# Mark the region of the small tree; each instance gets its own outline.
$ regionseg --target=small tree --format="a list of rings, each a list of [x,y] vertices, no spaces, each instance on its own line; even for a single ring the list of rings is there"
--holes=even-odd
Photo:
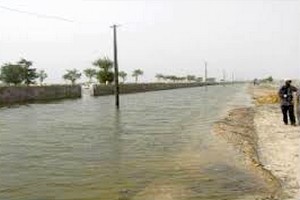
[[[135,71],[134,69],[132,76],[135,77],[135,81],[137,84],[138,80],[138,77],[143,75],[144,72],[140,69],[136,69]]]
[[[97,73],[97,71],[96,70],[91,68],[88,68],[83,71],[85,76],[89,79],[89,83],[91,83],[93,78],[96,77]]]
[[[29,61],[23,58],[18,62],[18,66],[19,65],[24,68],[24,80],[26,85],[35,84],[35,79],[39,78],[38,77],[38,75],[36,71],[36,68],[31,68],[32,64],[33,64],[32,61]]]
[[[40,70],[37,74],[39,79],[40,85],[42,85],[44,81],[48,76],[46,72],[44,70]]]
[[[80,79],[81,75],[81,73],[76,69],[72,69],[74,70],[67,70],[67,72],[64,76],[63,74],[63,79],[71,81],[72,84],[74,85],[77,79]]]
[[[159,82],[160,82],[160,80],[165,78],[165,76],[161,74],[156,74],[155,79],[156,77]]]
[[[262,83],[269,83],[273,82],[273,78],[274,77],[270,76],[266,78],[261,80]]]
[[[5,64],[1,67],[0,80],[5,83],[8,84],[12,84],[16,85],[20,84],[24,81],[25,77],[25,71],[23,67],[17,64],[14,64],[8,63],[6,64]]]
[[[112,83],[114,80],[114,73],[112,71],[113,63],[109,58],[105,57],[103,58],[101,58],[93,62],[93,65],[99,67],[100,69],[97,74],[97,78],[100,83]]]
[[[123,71],[120,71],[119,73],[119,77],[121,77],[123,81],[123,84],[125,82],[127,75],[127,73]]]
[[[203,82],[203,77],[197,77],[196,80],[198,82]]]
[[[169,75],[164,77],[166,78],[164,79],[169,80],[175,82],[178,80],[178,77],[174,75]]]
[[[266,81],[269,82],[273,82],[273,77],[272,76],[268,76],[270,77],[266,78]]]
[[[187,77],[177,77],[177,79],[175,80],[179,81],[183,82],[181,81],[186,81],[187,79]]]
[[[189,75],[186,77],[187,81],[192,82],[190,81],[195,81],[196,80],[196,76],[192,75]]]

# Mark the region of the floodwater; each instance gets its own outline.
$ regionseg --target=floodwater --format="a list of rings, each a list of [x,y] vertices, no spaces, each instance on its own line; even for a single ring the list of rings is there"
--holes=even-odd
[[[81,99],[61,101],[44,104],[34,104],[18,106],[13,108],[0,108],[0,200],[144,200],[189,200],[193,199],[218,200],[250,199],[263,192],[266,186],[262,180],[244,166],[242,156],[219,138],[210,133],[213,123],[220,119],[229,108],[236,105],[246,104],[248,98],[245,92],[245,86],[214,86],[206,88],[202,87],[125,95],[121,96],[121,108],[119,112],[114,109],[114,96],[94,97],[85,96]]]

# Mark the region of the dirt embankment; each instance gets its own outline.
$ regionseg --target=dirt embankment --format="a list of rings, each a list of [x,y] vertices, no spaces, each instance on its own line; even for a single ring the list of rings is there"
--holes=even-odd
[[[281,185],[278,179],[269,171],[268,171],[260,161],[258,151],[258,137],[256,133],[254,122],[255,112],[255,108],[239,108],[231,111],[226,118],[220,121],[215,125],[214,129],[214,133],[218,135],[230,143],[239,151],[244,154],[245,161],[249,168],[254,171],[261,176],[262,176],[269,186],[268,196],[262,199],[281,199],[282,190],[281,189]]]
[[[230,143],[245,155],[245,161],[249,164],[250,168],[256,171],[259,175],[263,176],[270,186],[270,196],[264,199],[296,200],[300,200],[300,190],[299,186],[300,176],[300,127],[287,126],[283,124],[276,87],[268,87],[260,86],[258,87],[250,87],[249,92],[253,98],[255,106],[253,107],[236,109],[231,111],[226,118],[219,122],[215,125],[214,132]]]
[[[284,194],[282,199],[293,200],[299,200],[300,198],[299,193],[300,189],[299,187],[300,175],[299,171],[300,167],[300,160],[299,156],[300,150],[300,127],[288,126],[283,124],[282,119],[281,113],[280,109],[278,105],[267,105],[263,106],[260,106],[257,108],[255,120],[255,125],[259,138],[258,143],[260,160],[266,166],[264,167],[273,173],[280,181],[282,185]]]

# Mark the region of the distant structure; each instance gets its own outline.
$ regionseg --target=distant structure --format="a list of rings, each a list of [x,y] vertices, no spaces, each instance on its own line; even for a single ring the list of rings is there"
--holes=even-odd
[[[196,82],[203,82],[204,78],[203,80],[203,77],[198,77],[196,80]]]
[[[216,78],[212,77],[208,77],[206,80],[206,82],[211,83],[215,83],[216,82]]]

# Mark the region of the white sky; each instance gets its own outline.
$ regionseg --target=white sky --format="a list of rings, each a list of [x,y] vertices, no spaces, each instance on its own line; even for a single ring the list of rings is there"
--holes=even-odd
[[[174,0],[141,0],[123,1],[85,0],[0,0],[0,64],[17,61],[21,57],[32,60],[35,67],[46,70],[49,76],[47,82],[62,82],[62,76],[65,70],[75,68],[82,70],[91,66],[95,59],[106,55],[112,58],[112,30],[108,27],[114,23],[122,24],[118,31],[119,53],[119,68],[130,74],[136,67],[145,71],[141,81],[153,81],[156,73],[182,75],[193,74],[203,77],[204,69],[204,59],[208,62],[209,76],[221,77],[223,68],[226,72],[228,79],[233,72],[238,79],[251,79],[257,77],[265,77],[271,75],[276,78],[300,78],[300,0]],[[20,13],[1,8],[1,6],[44,15],[66,18],[75,21],[70,22]],[[133,80],[130,75],[129,79]]]

